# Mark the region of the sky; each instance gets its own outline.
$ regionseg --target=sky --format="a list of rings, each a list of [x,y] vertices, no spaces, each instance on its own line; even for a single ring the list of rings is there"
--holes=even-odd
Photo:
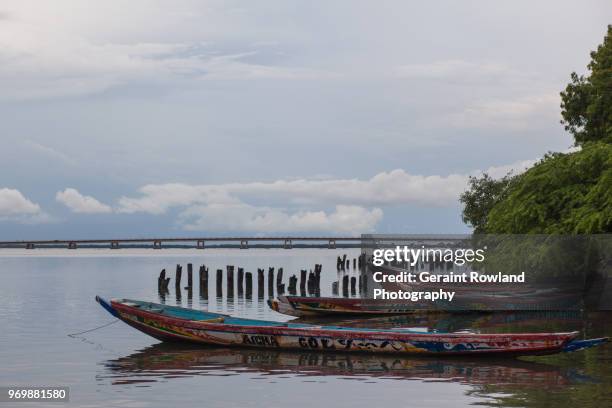
[[[612,11],[610,0],[574,1],[336,1],[314,2],[292,1],[68,1],[0,1],[0,240],[180,236],[309,234],[356,235],[363,233],[462,233],[470,230],[461,220],[460,194],[466,189],[468,177],[486,172],[500,178],[508,171],[521,172],[549,151],[568,151],[573,142],[560,123],[559,92],[566,86],[571,72],[585,73],[590,51],[602,42]]]

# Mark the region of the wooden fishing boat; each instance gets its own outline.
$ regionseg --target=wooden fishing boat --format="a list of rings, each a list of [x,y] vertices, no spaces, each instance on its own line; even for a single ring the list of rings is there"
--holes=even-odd
[[[298,317],[330,315],[389,315],[412,314],[425,311],[434,312],[457,312],[474,311],[491,312],[495,311],[572,310],[573,307],[566,307],[562,304],[550,302],[546,303],[536,299],[536,295],[530,296],[533,301],[529,303],[521,301],[521,295],[503,294],[482,294],[473,292],[456,294],[455,298],[452,303],[447,301],[426,301],[390,300],[366,298],[313,297],[299,296],[280,296],[276,299],[268,301],[269,306],[277,312]]]
[[[276,299],[268,301],[269,307],[276,311],[287,315],[299,317],[323,315],[385,315],[410,314],[428,309],[415,307],[415,302],[378,300],[379,299],[319,297],[285,296],[280,296]]]
[[[443,333],[429,333],[399,328],[381,329],[352,328],[337,326],[318,326],[304,323],[278,322],[239,318],[221,314],[128,299],[116,299],[108,301],[96,296],[97,301],[110,313],[135,328],[151,336],[164,341],[183,341],[202,344],[267,348],[346,352],[362,352],[449,355],[538,355],[579,350],[606,342],[608,338],[577,340],[579,332],[514,334],[478,334],[467,332]]]

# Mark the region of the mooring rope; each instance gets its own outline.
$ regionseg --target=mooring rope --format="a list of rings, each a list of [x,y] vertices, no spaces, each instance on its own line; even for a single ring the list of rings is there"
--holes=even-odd
[[[116,319],[115,320],[95,328],[87,330],[80,332],[69,334],[66,336],[74,338],[80,335],[87,333],[92,332],[99,329],[106,327],[118,322],[120,320]]]

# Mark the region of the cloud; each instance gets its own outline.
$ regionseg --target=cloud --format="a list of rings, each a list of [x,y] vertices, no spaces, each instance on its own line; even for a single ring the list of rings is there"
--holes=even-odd
[[[18,222],[24,224],[39,224],[54,221],[54,219],[44,212],[42,211],[40,206],[25,197],[19,190],[7,188],[0,188],[0,222],[5,221],[9,221]]]
[[[56,197],[57,201],[67,206],[72,211],[76,213],[98,214],[99,213],[108,213],[112,212],[112,208],[92,197],[83,195],[75,189],[71,188],[67,188],[63,191],[57,192]]]
[[[214,204],[225,205],[240,204],[240,200],[230,195],[226,185],[192,185],[180,183],[158,184],[153,184],[144,186],[138,190],[143,196],[134,198],[126,197],[121,197],[119,200],[118,212],[127,213],[133,213],[142,212],[152,214],[162,214],[172,207],[186,206],[194,204]]]
[[[142,197],[123,197],[119,199],[119,211],[127,213],[144,212],[154,214],[162,214],[172,207],[199,204],[219,204],[228,205],[241,203],[240,197],[247,196],[251,198],[264,198],[270,201],[289,202],[295,205],[361,205],[365,206],[410,204],[440,206],[444,207],[456,199],[466,185],[468,175],[428,176],[410,174],[400,168],[392,171],[380,173],[367,180],[351,179],[319,180],[303,179],[287,181],[281,180],[272,182],[234,183],[215,185],[192,185],[180,183],[147,185],[139,189]]]
[[[278,232],[320,232],[343,233],[351,235],[374,231],[376,226],[383,217],[383,211],[378,208],[368,209],[358,206],[337,205],[333,212],[317,211],[299,211],[292,213],[277,208],[257,207],[242,203],[226,205],[215,204],[189,207],[178,216],[183,229],[195,231],[249,231],[261,233]]]
[[[468,106],[460,112],[449,115],[447,122],[453,126],[464,128],[486,128],[498,130],[502,128],[516,130],[526,129],[536,123],[543,117],[548,117],[551,121],[557,119],[560,100],[560,96],[553,94],[546,94],[523,97],[512,99],[498,99],[479,102]]]
[[[118,33],[123,27],[117,29],[117,33],[99,28],[100,22],[106,20],[109,28],[114,22],[113,8],[120,8],[124,21],[140,21],[145,13],[137,6],[123,8],[118,1],[106,7],[91,6],[98,10],[83,10],[77,5],[47,9],[44,5],[29,8],[13,1],[9,18],[3,20],[0,26],[0,86],[3,90],[0,98],[8,100],[37,99],[94,94],[125,85],[155,84],[192,89],[195,80],[307,79],[323,77],[328,74],[320,70],[274,62],[264,56],[267,46],[246,44],[237,50],[235,46],[227,47],[208,41],[200,34],[183,35],[177,42],[150,34]],[[178,25],[187,22],[191,30],[195,29],[193,16],[167,12],[151,5],[148,23],[153,25],[174,23]],[[214,13],[198,10],[204,19],[212,19]],[[86,22],[99,13],[100,21],[90,22],[92,33]],[[96,34],[111,37],[107,39],[96,38]],[[212,39],[216,34],[212,32],[208,34]],[[230,11],[224,10],[226,19]],[[258,56],[260,61],[253,61]]]
[[[509,173],[514,175],[521,174],[529,168],[533,166],[538,160],[522,160],[511,164],[499,166],[493,166],[479,173],[486,173],[493,178],[497,179],[503,177]]]
[[[378,206],[402,205],[409,204],[444,207],[455,203],[459,194],[464,190],[467,182],[468,175],[430,176],[412,175],[400,169],[387,172],[382,172],[367,180],[351,179],[335,179],[327,180],[313,179],[283,180],[264,182],[193,185],[181,183],[157,184],[146,185],[139,189],[140,197],[121,197],[118,202],[117,213],[136,213],[163,214],[173,208],[180,208],[178,223],[185,230],[285,232],[329,232],[355,234],[374,231],[377,225],[383,219],[383,210]],[[267,205],[253,205],[252,202],[265,202]],[[323,210],[332,207],[333,211]]]
[[[436,175],[413,175],[402,169],[379,173],[368,179],[305,179],[262,182],[194,185],[183,183],[152,184],[141,187],[137,197],[120,197],[115,209],[89,196],[85,196],[71,187],[57,193],[56,199],[78,213],[121,213],[126,214],[143,213],[162,216],[172,209],[177,209],[177,223],[180,228],[191,231],[235,231],[269,233],[274,232],[327,232],[352,234],[375,231],[384,214],[382,207],[407,205],[448,207],[456,205],[458,196],[466,189],[469,175],[479,175],[485,172],[495,178],[502,177],[511,171],[517,175],[534,164],[536,160],[523,160],[508,165],[491,167],[466,174]]]
[[[26,147],[37,153],[41,155],[66,164],[72,165],[76,164],[74,160],[65,154],[58,150],[31,140],[24,140],[23,143]]]
[[[264,182],[192,185],[183,183],[151,184],[139,189],[140,197],[120,197],[116,211],[120,213],[144,213],[160,215],[174,208],[179,208],[178,225],[185,230],[206,231],[313,232],[357,233],[374,231],[384,215],[380,207],[404,205],[450,207],[456,205],[459,195],[466,189],[469,174],[434,175],[430,176],[413,175],[400,168],[389,172],[382,172],[369,179],[305,179]],[[507,165],[488,168],[485,172],[496,178],[502,177],[510,171],[517,175],[532,165],[536,160],[525,160]],[[471,175],[479,175],[484,171],[473,171]],[[253,202],[265,202],[267,205],[254,205]],[[331,206],[335,211],[326,211]]]
[[[40,206],[27,199],[21,192],[15,189],[1,188],[0,191],[0,217],[7,217],[23,215],[30,215],[37,214],[41,212]]]

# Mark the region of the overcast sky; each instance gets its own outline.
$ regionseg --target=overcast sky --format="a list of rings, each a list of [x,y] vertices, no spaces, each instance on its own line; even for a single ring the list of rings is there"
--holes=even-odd
[[[469,231],[461,221],[458,200],[469,175],[489,171],[498,176],[532,163],[548,151],[566,151],[573,143],[560,124],[559,94],[573,70],[584,74],[591,50],[601,43],[612,13],[610,0],[592,1],[320,1],[66,1],[0,1],[0,239],[205,235],[299,233],[358,234],[364,232],[428,233]]]

